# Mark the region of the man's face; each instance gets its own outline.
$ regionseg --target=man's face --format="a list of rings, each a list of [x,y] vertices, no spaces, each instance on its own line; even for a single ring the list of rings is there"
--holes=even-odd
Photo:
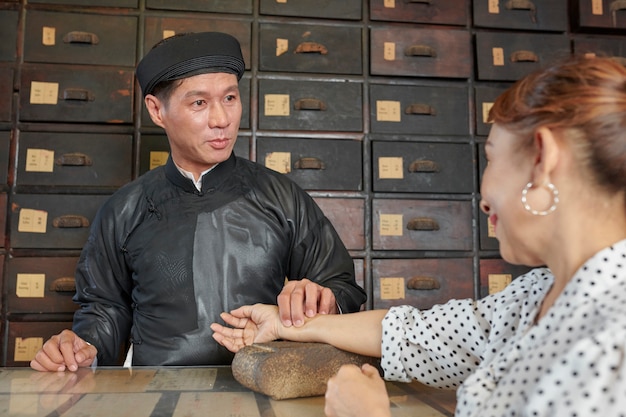
[[[183,79],[180,85],[173,90],[167,102],[160,101],[157,97],[150,95],[146,96],[146,105],[154,122],[165,130],[168,136],[173,160],[180,167],[197,175],[218,163],[225,161],[230,156],[237,137],[242,111],[242,107],[237,78],[234,74],[220,73],[210,73],[198,75]]]

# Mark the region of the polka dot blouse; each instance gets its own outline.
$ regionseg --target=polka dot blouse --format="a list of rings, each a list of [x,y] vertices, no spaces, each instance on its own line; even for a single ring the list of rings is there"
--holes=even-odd
[[[570,416],[593,417],[626,416],[626,240],[596,254],[579,269],[549,312],[535,326],[534,322],[543,298],[552,284],[553,276],[548,269],[538,268],[516,279],[502,291],[480,300],[456,300],[422,311],[410,306],[392,307],[383,320],[382,365],[385,379],[403,381],[416,379],[428,385],[458,390],[456,416]]]

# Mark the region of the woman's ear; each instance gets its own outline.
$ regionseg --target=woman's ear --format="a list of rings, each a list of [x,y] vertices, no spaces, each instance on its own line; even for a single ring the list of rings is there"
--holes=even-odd
[[[560,149],[558,141],[553,131],[546,127],[541,127],[534,132],[534,143],[536,154],[533,170],[533,175],[532,182],[537,185],[540,185],[549,183],[554,171],[557,167],[560,153]]]
[[[163,104],[155,95],[148,94],[144,99],[144,103],[153,122],[158,126],[164,128],[162,118]]]

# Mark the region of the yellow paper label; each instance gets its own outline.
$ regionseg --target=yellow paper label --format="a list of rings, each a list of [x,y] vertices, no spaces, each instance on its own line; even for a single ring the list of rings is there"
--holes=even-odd
[[[496,66],[504,66],[504,52],[503,48],[499,47],[495,47],[492,49],[493,65]]]
[[[399,101],[381,100],[376,100],[376,120],[386,122],[401,122],[401,104]]]
[[[494,103],[492,102],[483,102],[482,105],[482,119],[483,123],[490,123],[489,120],[489,113]]]
[[[42,210],[28,209],[21,209],[19,213],[18,228],[18,232],[33,233],[46,233],[47,218],[48,214],[47,212]]]
[[[151,151],[149,155],[150,159],[150,163],[149,168],[151,170],[159,166],[165,165],[169,156],[169,152],[163,151]]]
[[[603,15],[603,0],[592,0],[592,14],[595,15]]]
[[[265,102],[265,116],[290,116],[290,96],[287,94],[266,94],[264,98]]]
[[[491,14],[499,14],[500,10],[499,9],[499,1],[501,0],[488,0],[488,12]]]
[[[274,152],[266,154],[265,160],[265,166],[280,173],[287,174],[291,172],[291,153],[287,152]]]
[[[26,161],[25,172],[53,172],[54,168],[54,151],[43,149],[27,149],[26,156]]]
[[[395,61],[396,57],[395,56],[395,43],[393,42],[384,42],[383,49],[383,56],[384,60],[389,61]]]
[[[34,274],[18,273],[16,281],[16,296],[22,298],[43,298],[45,291],[45,274]]]
[[[286,1],[288,0],[276,0],[277,3],[283,3],[283,4],[288,2]]]
[[[174,30],[163,30],[162,35],[162,39],[165,39],[173,36],[177,34],[176,33]]]
[[[384,0],[384,8],[395,8],[395,0]]]
[[[287,52],[289,47],[289,43],[287,39],[283,39],[277,38],[276,41],[276,56],[280,56]]]
[[[496,236],[495,228],[491,221],[489,221],[487,222],[488,226],[488,237],[493,238],[497,237]]]
[[[379,173],[379,179],[403,179],[403,157],[378,157]]]
[[[37,352],[43,345],[43,338],[39,337],[23,338],[18,337],[15,341],[15,346],[14,361],[19,362],[24,362],[31,361],[34,357]]]
[[[488,274],[488,280],[489,294],[493,294],[502,290],[509,284],[511,283],[512,279],[512,275],[508,274]]]
[[[42,44],[45,46],[54,46],[56,42],[55,37],[56,39],[56,29],[57,28],[44,26],[42,29]]]
[[[382,300],[396,300],[405,298],[405,281],[403,277],[385,277],[380,279],[380,296]]]
[[[403,236],[403,214],[381,214],[380,217],[380,232],[379,230],[381,236]]]
[[[33,104],[47,104],[56,105],[58,101],[58,91],[59,87],[58,83],[42,82],[35,81],[31,82],[30,103]]]

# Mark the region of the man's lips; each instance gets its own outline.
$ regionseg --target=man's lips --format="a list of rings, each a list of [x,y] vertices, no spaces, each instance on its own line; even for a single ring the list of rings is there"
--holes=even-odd
[[[217,149],[222,149],[228,146],[230,140],[226,138],[216,138],[218,139],[213,139],[208,141],[209,145],[214,148]]]

